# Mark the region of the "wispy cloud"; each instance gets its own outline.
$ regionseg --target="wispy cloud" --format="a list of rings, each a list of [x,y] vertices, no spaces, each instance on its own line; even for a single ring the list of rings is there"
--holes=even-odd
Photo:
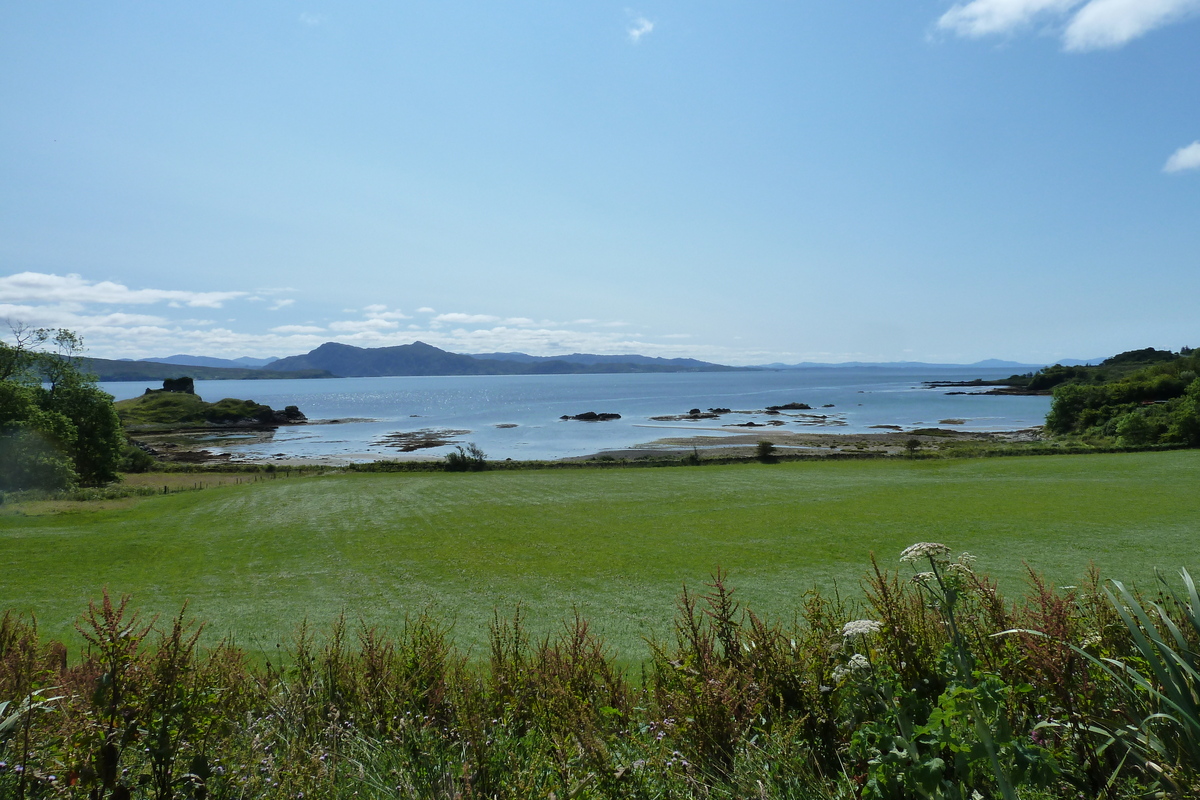
[[[644,17],[638,16],[630,24],[627,29],[627,34],[630,41],[635,44],[639,43],[643,37],[653,31],[655,26],[653,22]]]
[[[28,272],[0,277],[0,321],[6,318],[38,327],[66,327],[84,336],[91,355],[106,358],[139,358],[175,352],[192,352],[215,356],[288,355],[306,352],[330,340],[367,348],[400,345],[420,340],[453,352],[523,351],[536,355],[559,355],[570,352],[621,353],[636,352],[667,357],[687,356],[731,363],[745,363],[750,354],[726,348],[686,345],[683,334],[643,337],[629,322],[580,319],[568,323],[502,313],[519,309],[488,309],[497,313],[435,313],[428,307],[414,320],[382,303],[333,311],[330,320],[299,318],[288,324],[270,325],[261,310],[279,306],[279,316],[271,315],[271,321],[287,323],[295,305],[271,297],[269,292],[191,292],[167,289],[134,289],[112,282],[95,282],[76,275],[59,276]],[[220,324],[182,309],[209,306],[237,299]],[[251,305],[252,297],[266,305]],[[0,324],[0,338],[7,333]]]
[[[433,318],[433,322],[438,323],[477,324],[482,324],[499,322],[502,318],[484,314],[444,313],[438,315]]]
[[[325,332],[325,328],[309,325],[284,325],[271,328],[269,330],[274,333],[283,334],[315,334]]]
[[[1012,32],[1027,26],[1040,17],[1065,14],[1084,0],[973,0],[965,4],[957,4],[944,13],[938,21],[938,27],[968,37],[978,37]]]
[[[343,332],[353,332],[386,330],[398,327],[398,323],[390,320],[375,318],[361,320],[336,321],[329,324],[329,329],[334,331]]]
[[[327,19],[325,15],[311,12],[302,12],[299,16],[300,23],[309,27],[315,27],[324,23]]]
[[[937,27],[961,36],[974,38],[1015,33],[1046,21],[1060,30],[1064,49],[1077,52],[1119,47],[1153,30],[1179,21],[1200,11],[1200,0],[973,0],[954,5],[939,18]]]
[[[398,310],[388,310],[388,306],[381,304],[366,305],[363,310],[364,314],[370,318],[389,320],[397,320],[410,319],[410,316]]]
[[[1163,172],[1174,173],[1194,169],[1200,169],[1200,139],[1191,144],[1180,148],[1170,156],[1163,168]]]
[[[180,306],[220,308],[224,302],[247,296],[247,292],[194,292],[174,290],[143,289],[135,290],[113,282],[91,282],[74,273],[64,276],[42,273],[24,272],[0,278],[0,295],[8,302],[30,302],[40,304],[145,304],[166,303]]]
[[[277,300],[267,309],[271,311],[276,311],[287,307],[295,303],[294,299],[288,298],[290,299],[283,299]]]
[[[1078,51],[1118,47],[1153,30],[1179,21],[1200,11],[1200,0],[1092,0],[1072,18],[1064,35],[1064,42],[1067,50]]]

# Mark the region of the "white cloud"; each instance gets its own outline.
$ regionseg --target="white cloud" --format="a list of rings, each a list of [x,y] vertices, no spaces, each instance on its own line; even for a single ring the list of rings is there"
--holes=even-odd
[[[341,321],[333,322],[328,326],[330,330],[345,332],[377,331],[390,329],[398,327],[397,323],[393,321],[383,319],[373,318],[374,319]]]
[[[965,5],[955,5],[938,20],[938,27],[952,31],[962,36],[977,37],[1009,32],[1028,25],[1037,17],[1048,14],[1064,14],[1083,0],[973,0]]]
[[[422,307],[417,309],[417,313],[428,314],[435,314],[435,309],[428,307]]]
[[[64,276],[22,273],[0,277],[0,317],[39,327],[68,328],[83,336],[90,355],[103,358],[139,358],[180,351],[227,357],[250,355],[288,355],[307,352],[329,340],[364,347],[395,346],[419,340],[455,352],[523,351],[536,355],[559,355],[570,352],[623,353],[634,352],[664,356],[689,356],[730,363],[744,363],[754,355],[718,347],[686,346],[675,333],[648,343],[624,321],[601,322],[591,318],[564,323],[524,316],[454,313],[435,315],[432,308],[423,308],[420,324],[409,322],[407,316],[380,303],[347,310],[343,317],[323,327],[309,320],[269,327],[262,309],[287,306],[265,289],[258,294],[265,306],[240,306],[244,314],[233,312],[219,324],[187,311],[171,312],[171,307],[205,307],[236,298],[245,304],[252,294],[240,292],[193,292],[153,289],[134,290],[119,284],[86,280],[77,275]],[[161,314],[138,313],[154,303]]]
[[[307,325],[283,325],[269,329],[272,333],[287,334],[312,334],[321,333],[325,331],[323,327]]]
[[[1077,51],[1118,47],[1155,29],[1178,21],[1200,10],[1200,0],[1092,0],[1071,19],[1064,36],[1066,50]]]
[[[641,38],[654,30],[654,23],[644,17],[638,17],[633,20],[627,29],[627,33],[630,41],[636,45],[641,39]]]
[[[279,310],[295,303],[295,299],[281,299],[276,301],[270,306],[268,310],[273,311]]]
[[[437,323],[482,324],[486,324],[499,322],[501,318],[495,316],[483,314],[445,313],[435,316],[433,321]]]
[[[1180,148],[1170,156],[1163,168],[1163,172],[1173,173],[1191,169],[1200,169],[1200,139],[1191,144]]]
[[[179,306],[220,308],[225,301],[247,296],[247,292],[196,292],[149,289],[132,290],[125,286],[110,282],[93,283],[76,274],[63,276],[29,272],[0,277],[0,295],[10,302],[29,302],[41,304],[80,303],[114,304],[151,304],[165,302]]]
[[[986,36],[1013,33],[1042,20],[1052,21],[1058,25],[1066,24],[1062,34],[1065,50],[1082,51],[1118,47],[1155,29],[1181,20],[1200,11],[1200,0],[972,0],[953,6],[938,19],[937,27],[965,37],[977,38]]]
[[[322,24],[327,20],[326,16],[318,13],[306,12],[302,12],[299,17],[300,23],[309,27],[314,27]]]

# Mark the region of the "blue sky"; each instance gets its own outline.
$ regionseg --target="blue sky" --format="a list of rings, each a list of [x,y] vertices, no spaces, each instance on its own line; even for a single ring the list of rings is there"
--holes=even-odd
[[[1144,347],[1200,346],[1200,0],[841,0],[837,2],[447,2],[211,2],[203,4],[9,3],[0,13],[0,317],[79,330],[95,356],[290,355],[332,339],[367,347],[423,341],[457,351],[638,352],[740,363],[864,360],[970,361],[994,357],[1041,363]]]

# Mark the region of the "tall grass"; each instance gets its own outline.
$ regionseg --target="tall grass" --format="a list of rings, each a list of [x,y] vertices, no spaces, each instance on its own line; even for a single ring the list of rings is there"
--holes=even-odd
[[[874,563],[864,577],[865,599],[855,603],[813,592],[800,597],[790,618],[767,619],[742,606],[727,574],[718,569],[703,587],[681,592],[669,636],[652,642],[650,660],[630,672],[578,612],[553,633],[532,636],[522,609],[492,615],[486,651],[467,654],[454,647],[448,626],[430,613],[414,615],[390,632],[340,617],[318,633],[306,623],[270,661],[254,662],[230,642],[199,648],[201,627],[183,610],[169,619],[144,619],[127,599],[102,595],[79,619],[84,648],[69,660],[62,645],[42,640],[34,620],[7,613],[0,621],[0,797],[175,798],[851,798],[1039,798],[1195,796],[1200,789],[1196,728],[1198,608],[1195,586],[1185,572],[1183,594],[1163,591],[1151,598],[1095,575],[1080,588],[1057,589],[1032,572],[1024,593],[1009,600],[972,561],[929,550],[932,573],[912,575]]]

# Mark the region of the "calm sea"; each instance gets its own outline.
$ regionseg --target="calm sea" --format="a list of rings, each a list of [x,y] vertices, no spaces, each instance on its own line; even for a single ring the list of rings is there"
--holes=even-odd
[[[1007,377],[1011,370],[934,371],[930,373],[872,368],[840,368],[766,372],[524,376],[402,377],[251,381],[196,381],[196,393],[210,402],[226,397],[250,399],[278,408],[295,404],[312,420],[357,419],[365,421],[285,427],[270,436],[214,439],[207,447],[242,458],[339,458],[364,461],[403,455],[382,441],[387,434],[433,429],[468,431],[456,437],[461,443],[474,442],[491,458],[544,459],[586,455],[604,450],[627,448],[691,432],[718,437],[728,434],[713,429],[722,424],[766,420],[762,415],[729,414],[720,420],[656,422],[649,417],[685,413],[691,408],[723,407],[747,412],[792,402],[806,403],[828,420],[788,416],[783,430],[838,433],[870,432],[877,425],[897,425],[906,428],[934,426],[949,418],[965,421],[954,428],[978,431],[1014,430],[1041,424],[1051,402],[1048,397],[946,395],[947,390],[922,388],[922,381]],[[100,385],[119,400],[136,396],[161,383],[111,382]],[[558,419],[588,411],[619,413],[621,420],[589,423]],[[417,451],[417,457],[441,456],[450,447]]]

